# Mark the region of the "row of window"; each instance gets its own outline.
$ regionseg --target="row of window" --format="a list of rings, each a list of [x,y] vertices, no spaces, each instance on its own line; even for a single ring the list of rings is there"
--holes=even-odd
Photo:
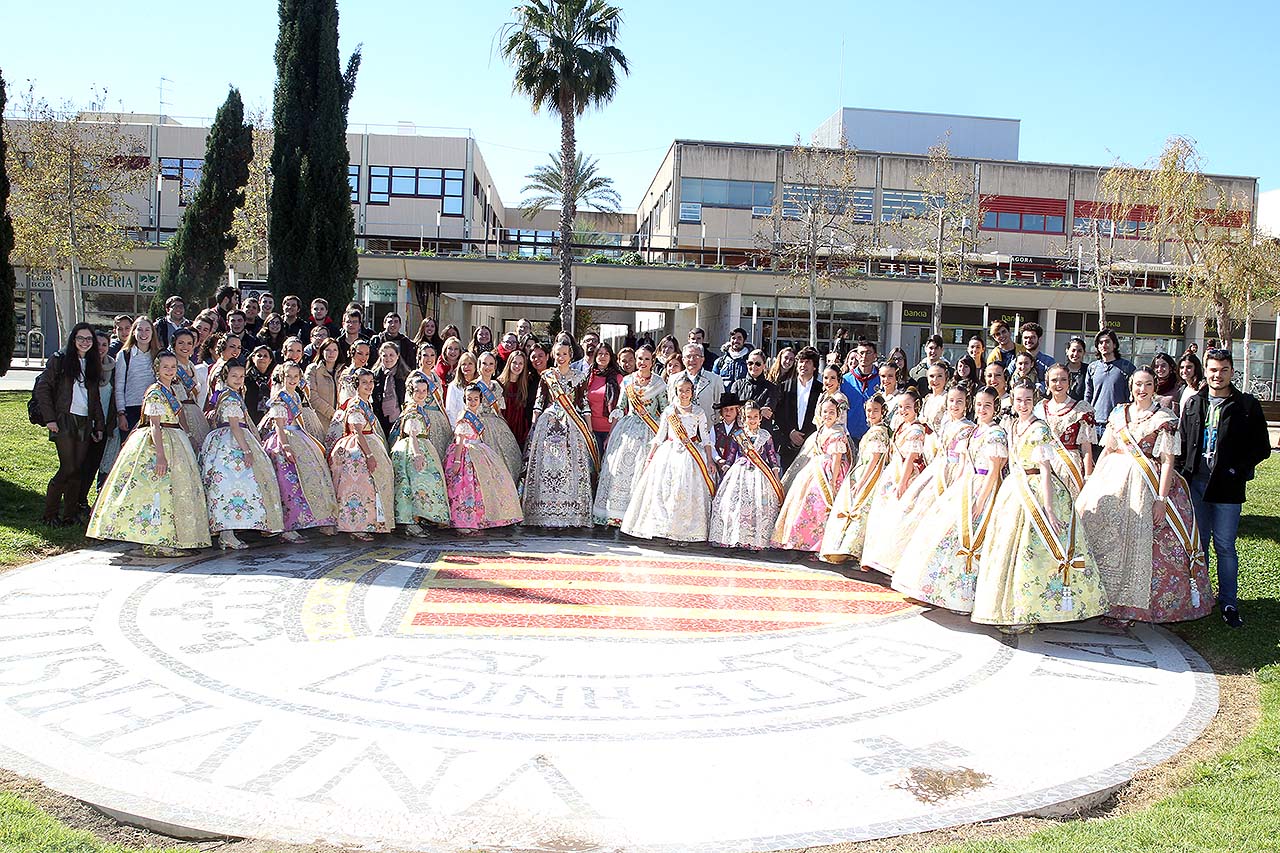
[[[766,182],[733,181],[691,178],[683,178],[679,222],[697,224],[701,222],[702,206],[751,210],[755,218],[771,217],[773,185]],[[856,222],[871,223],[874,217],[874,188],[856,188],[850,191],[836,188],[791,184],[784,184],[782,216],[787,219],[798,219],[805,209],[819,203],[828,210],[843,212],[851,207]],[[881,221],[887,223],[923,213],[928,209],[928,200],[922,192],[908,190],[883,190],[881,206]]]
[[[774,184],[769,182],[711,179],[707,178],[681,178],[681,202],[695,203],[712,207],[740,209],[768,206],[772,204]]]
[[[164,180],[178,181],[179,185],[179,204],[184,206],[190,202],[202,177],[203,159],[179,158],[160,158],[160,173]]]
[[[1151,223],[1143,221],[1128,220],[1119,222],[1106,219],[1094,219],[1087,217],[1075,217],[1073,226],[1075,235],[1080,236],[1092,235],[1095,221],[1100,235],[1105,238],[1113,236],[1123,239],[1143,239],[1147,238]]]
[[[1059,234],[1064,233],[1064,216],[987,211],[983,213],[982,230],[989,230]]]

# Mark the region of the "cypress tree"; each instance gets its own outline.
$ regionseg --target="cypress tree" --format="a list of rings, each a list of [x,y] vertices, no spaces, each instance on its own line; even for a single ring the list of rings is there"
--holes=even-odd
[[[338,52],[338,13],[336,0],[279,0],[280,25],[276,49],[277,78],[274,96],[274,146],[271,159],[272,185],[269,225],[269,281],[278,303],[287,294],[299,295],[305,307],[316,296],[327,299],[335,316],[353,298],[358,259],[355,247],[355,225],[350,200],[346,138],[347,111],[361,57],[359,46],[341,71]]]
[[[226,270],[226,254],[237,245],[237,238],[232,231],[235,211],[243,203],[253,152],[252,127],[244,122],[244,108],[240,94],[234,86],[216,115],[208,137],[201,179],[170,246],[161,272],[159,289],[151,304],[155,316],[163,316],[165,299],[174,295],[181,296],[188,305],[203,306],[216,289]]]
[[[10,259],[15,242],[12,220],[7,211],[7,203],[10,191],[10,184],[7,172],[7,144],[5,140],[3,122],[0,122],[0,376],[5,375],[10,367],[16,339],[15,299],[16,275]],[[3,115],[6,101],[6,90],[3,75],[0,73],[0,115]]]

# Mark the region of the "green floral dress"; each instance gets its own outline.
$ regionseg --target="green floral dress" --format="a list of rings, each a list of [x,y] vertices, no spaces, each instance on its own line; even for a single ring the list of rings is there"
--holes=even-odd
[[[125,441],[102,489],[86,533],[94,539],[126,541],[153,546],[175,548],[203,548],[211,545],[201,470],[187,432],[181,428],[178,413],[182,404],[173,391],[157,383],[148,389],[142,403],[142,419]],[[157,453],[150,424],[160,423],[167,469],[163,477],[157,474]]]
[[[1107,614],[1107,602],[1096,561],[1090,552],[1085,529],[1076,512],[1070,490],[1052,470],[1053,437],[1046,422],[1036,419],[1024,427],[1015,422],[1008,428],[1010,445],[1009,476],[997,493],[991,525],[986,534],[979,563],[972,617],[973,622],[1005,626],[1017,626],[1082,620]],[[1041,477],[1049,477],[1050,504],[1043,506]],[[1058,533],[1050,525],[1051,518],[1057,521]]]
[[[395,478],[395,521],[400,524],[412,524],[422,520],[444,525],[449,523],[449,507],[442,463],[432,440],[431,432],[435,424],[416,407],[410,407],[404,410],[398,425],[398,437],[390,452]]]

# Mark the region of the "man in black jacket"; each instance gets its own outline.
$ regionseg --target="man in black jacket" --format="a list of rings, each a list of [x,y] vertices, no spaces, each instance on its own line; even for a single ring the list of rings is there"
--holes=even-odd
[[[784,472],[797,457],[806,438],[816,431],[814,415],[822,388],[816,377],[820,356],[813,347],[803,347],[796,356],[796,376],[781,383],[778,396],[778,406],[773,419],[774,423],[773,438]]]
[[[1212,541],[1217,560],[1218,602],[1224,621],[1233,628],[1244,624],[1238,610],[1237,593],[1238,558],[1235,543],[1247,481],[1253,478],[1255,467],[1270,456],[1270,444],[1266,421],[1256,397],[1241,392],[1232,385],[1233,362],[1230,350],[1212,348],[1205,357],[1206,386],[1185,402],[1179,428],[1181,450],[1178,461],[1179,470],[1190,483],[1196,519],[1205,547]]]

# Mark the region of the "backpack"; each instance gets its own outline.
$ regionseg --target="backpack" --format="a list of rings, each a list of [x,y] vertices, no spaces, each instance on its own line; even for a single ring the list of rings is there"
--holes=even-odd
[[[44,372],[38,375],[33,385],[31,394],[28,401],[27,407],[28,417],[31,424],[43,428],[47,427],[47,422],[42,419],[39,403],[36,394],[36,390],[39,386]],[[50,360],[59,356],[55,355]],[[60,375],[60,371],[55,375]]]

